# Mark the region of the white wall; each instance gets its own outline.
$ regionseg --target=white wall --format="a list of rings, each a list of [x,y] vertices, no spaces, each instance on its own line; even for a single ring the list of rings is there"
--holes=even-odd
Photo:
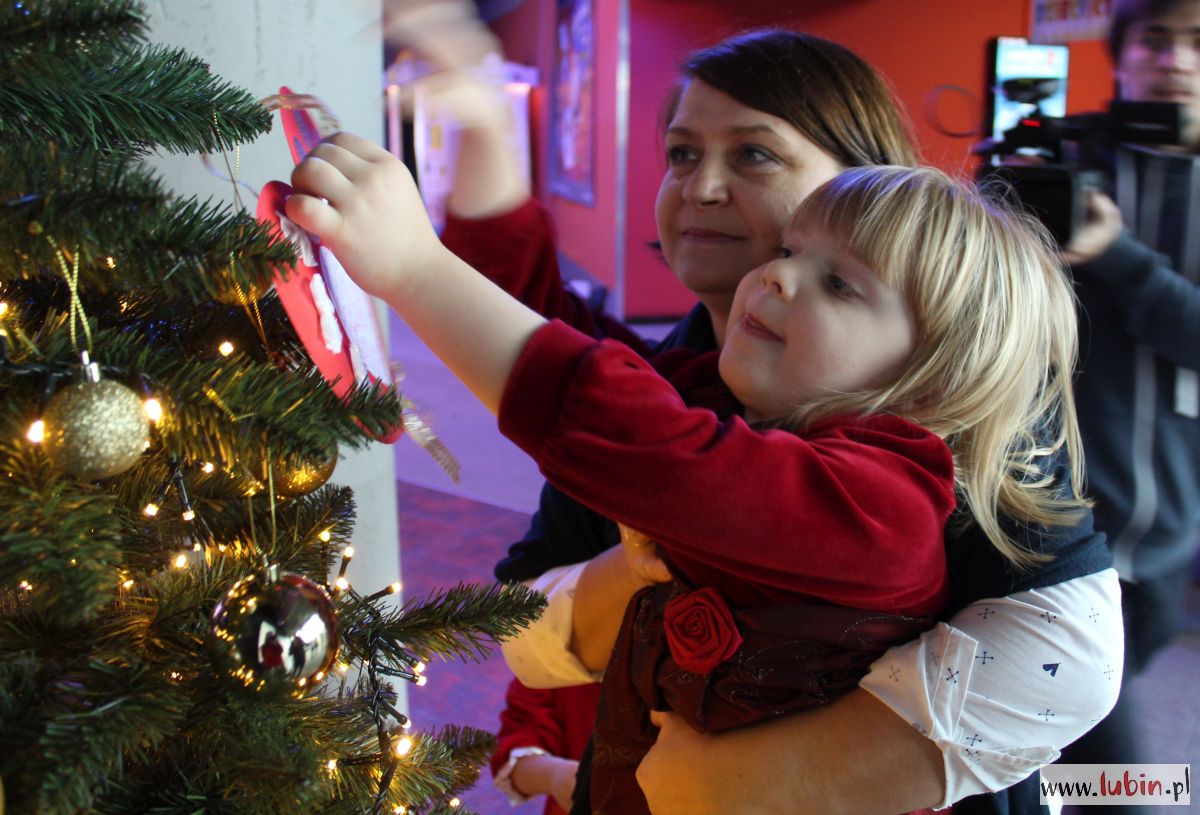
[[[294,92],[316,95],[331,108],[343,128],[383,143],[382,69],[383,53],[380,25],[380,0],[148,0],[151,42],[182,47],[210,64],[215,74],[261,98],[274,94],[284,84]],[[374,443],[358,451],[344,449],[332,481],[353,488],[358,511],[354,540],[356,552],[347,576],[362,592],[373,592],[400,578],[399,534],[392,447]],[[237,151],[238,177],[257,189],[271,179],[287,180],[293,164],[276,115],[273,131]],[[232,184],[208,173],[198,157],[163,156],[157,163],[169,187],[177,192],[233,201]],[[253,211],[254,200],[243,190],[243,202]],[[225,167],[220,156],[213,156],[214,166]]]

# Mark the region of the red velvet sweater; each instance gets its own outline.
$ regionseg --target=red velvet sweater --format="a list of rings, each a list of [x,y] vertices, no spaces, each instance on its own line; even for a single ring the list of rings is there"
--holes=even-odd
[[[733,606],[752,608],[771,603],[797,603],[816,599],[860,609],[918,615],[938,614],[947,598],[943,527],[955,504],[952,456],[941,439],[911,422],[890,415],[829,421],[804,434],[750,428],[739,416],[687,404],[690,391],[699,391],[709,403],[716,378],[716,353],[697,356],[677,350],[655,360],[670,380],[624,345],[610,340],[596,341],[555,320],[536,332],[519,358],[504,392],[499,413],[501,431],[535,458],[547,478],[576,499],[660,542],[672,564],[694,585],[715,587]]]

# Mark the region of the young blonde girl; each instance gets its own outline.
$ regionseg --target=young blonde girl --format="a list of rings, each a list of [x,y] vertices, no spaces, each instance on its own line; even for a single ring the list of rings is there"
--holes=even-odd
[[[1074,489],[1039,478],[1043,457],[1064,452],[1080,468],[1070,377],[1076,349],[1072,294],[1053,252],[1035,226],[933,169],[853,168],[817,190],[800,206],[775,259],[747,276],[738,288],[721,354],[669,353],[649,364],[619,344],[589,339],[520,305],[444,249],[429,226],[408,172],[384,150],[345,133],[320,146],[294,173],[287,215],[326,242],[362,287],[386,300],[499,418],[502,430],[535,457],[551,482],[600,511],[658,541],[677,578],[632,600],[608,670],[597,726],[591,810],[627,813],[647,810],[632,773],[655,737],[648,711],[669,706],[699,728],[721,730],[827,702],[852,688],[878,653],[929,624],[948,598],[942,531],[956,505],[975,519],[999,551],[1018,564],[1039,559],[1004,532],[997,514],[1036,524],[1067,524],[1083,503]]]

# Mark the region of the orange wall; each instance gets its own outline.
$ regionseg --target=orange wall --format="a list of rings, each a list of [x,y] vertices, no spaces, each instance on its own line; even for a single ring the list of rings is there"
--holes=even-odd
[[[668,317],[683,314],[695,300],[645,245],[656,238],[652,204],[664,169],[657,131],[658,112],[683,54],[743,28],[760,25],[781,25],[810,31],[852,47],[887,77],[909,113],[927,161],[951,172],[969,173],[974,169],[968,151],[976,136],[946,136],[930,117],[953,131],[978,127],[985,116],[988,42],[996,35],[1028,35],[1030,0],[993,0],[987,4],[950,0],[808,0],[790,14],[781,15],[778,0],[629,0],[631,21],[626,243],[623,248],[626,273],[624,311],[629,318]],[[611,285],[616,257],[613,184],[616,176],[616,144],[614,132],[617,0],[595,0],[598,46],[596,77],[597,147],[597,202],[594,208],[581,207],[556,196],[543,194],[559,226],[561,250],[597,278]],[[494,23],[512,60],[535,64],[526,54],[536,54],[544,88],[551,82],[554,0],[526,0],[521,8]],[[1111,94],[1110,64],[1101,42],[1072,44],[1068,104],[1070,112],[1100,109]],[[535,126],[539,190],[545,171],[545,99]],[[957,86],[962,91],[935,92],[942,85]]]

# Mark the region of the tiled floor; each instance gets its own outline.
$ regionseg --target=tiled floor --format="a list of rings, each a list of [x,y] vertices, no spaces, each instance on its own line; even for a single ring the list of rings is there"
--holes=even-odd
[[[541,477],[525,456],[497,433],[492,418],[404,326],[392,321],[392,353],[408,372],[404,388],[462,464],[462,479],[454,485],[423,451],[403,439],[396,446],[403,568],[407,595],[462,580],[489,580],[491,565],[524,530],[528,514],[535,506]],[[1200,596],[1196,596],[1189,617],[1190,631],[1158,656],[1145,674],[1135,679],[1132,688],[1143,712],[1150,760],[1159,763],[1191,763],[1193,770],[1200,769]],[[495,656],[477,665],[450,664],[431,669],[430,685],[410,691],[410,706],[417,722],[453,722],[494,729],[508,675],[502,661]],[[513,811],[485,778],[463,801],[483,815],[513,812],[524,815],[540,812],[542,806],[529,803]],[[1190,808],[1176,807],[1169,812],[1200,812],[1200,790]]]

